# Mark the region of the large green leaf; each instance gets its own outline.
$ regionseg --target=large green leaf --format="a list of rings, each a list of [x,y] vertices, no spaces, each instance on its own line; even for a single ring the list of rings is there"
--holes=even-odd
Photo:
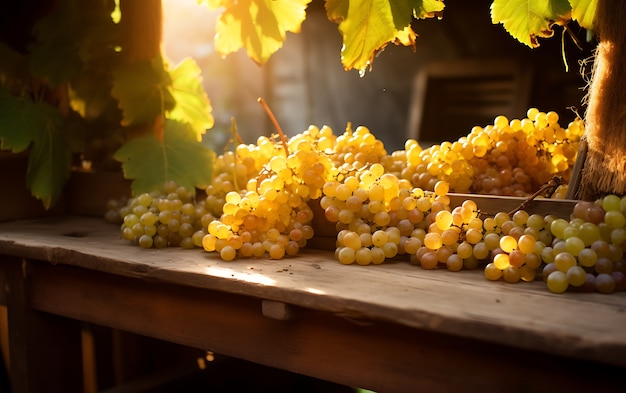
[[[264,64],[272,54],[281,48],[286,37],[286,32],[299,32],[301,24],[306,18],[306,7],[311,0],[252,0],[226,1],[210,0],[203,2],[212,8],[225,7],[225,10],[219,18],[216,27],[215,45],[217,50],[223,57],[244,47],[249,57],[258,64]]]
[[[595,13],[597,6],[597,0],[569,0],[572,8],[572,19],[576,20],[581,27],[592,30],[594,29],[594,23]]]
[[[38,138],[41,126],[45,123],[44,114],[42,108],[46,107],[46,104],[36,105],[29,98],[13,96],[4,89],[0,87],[0,149],[10,150],[15,153],[23,152],[28,149],[32,142]]]
[[[47,117],[46,122],[41,137],[32,144],[32,148],[29,153],[29,157],[27,179],[27,184],[31,191],[31,194],[42,201],[46,209],[50,208],[58,199],[62,193],[64,184],[69,177],[71,166],[71,154],[70,149],[62,129],[62,124],[60,118]]]
[[[150,61],[140,61],[127,65],[120,66],[113,74],[113,86],[111,94],[119,101],[119,106],[123,113],[122,124],[126,126],[146,124],[154,121],[157,116],[162,115],[174,108],[175,102],[169,89],[172,82],[169,74],[165,69],[162,58],[158,57]]]
[[[166,181],[173,180],[182,186],[192,189],[197,186],[210,184],[212,177],[213,151],[197,141],[194,131],[186,124],[166,119],[164,131],[163,141],[151,134],[135,138],[129,141],[114,154],[114,158],[122,163],[124,173],[126,178],[133,179],[132,188],[134,195],[159,189]]]
[[[192,58],[187,58],[177,65],[170,73],[172,80],[171,93],[176,102],[176,106],[169,114],[168,118],[190,124],[194,130],[200,142],[204,133],[214,125],[214,120],[211,114],[212,108],[209,100],[202,84],[201,71],[196,62]]]
[[[407,1],[367,0],[350,0],[348,7],[348,13],[346,17],[339,25],[339,29],[343,37],[344,44],[341,53],[341,60],[345,70],[356,69],[362,72],[371,66],[374,55],[397,36],[399,30],[402,30],[410,24],[411,18],[411,10]],[[400,14],[394,14],[394,4],[402,5]]]
[[[505,29],[516,39],[532,48],[539,46],[538,38],[547,38],[552,36],[554,32],[552,28],[554,24],[566,24],[571,18],[571,8],[568,0],[494,0],[491,6],[491,16],[493,24],[502,23]]]
[[[0,148],[10,150],[16,153],[24,151],[30,148],[27,178],[27,184],[32,194],[43,202],[44,206],[48,208],[54,204],[62,192],[63,186],[69,175],[71,154],[68,146],[67,139],[62,131],[63,119],[60,113],[53,107],[44,103],[34,103],[29,99],[10,95],[0,88]]]
[[[357,69],[363,75],[367,68],[371,66],[375,55],[389,43],[400,43],[404,45],[414,45],[415,35],[410,25],[413,16],[420,18],[429,18],[440,14],[444,7],[443,1],[429,0],[328,0],[325,5],[327,14],[330,19],[339,23],[339,29],[343,37],[343,45],[341,53],[342,63],[346,70]]]

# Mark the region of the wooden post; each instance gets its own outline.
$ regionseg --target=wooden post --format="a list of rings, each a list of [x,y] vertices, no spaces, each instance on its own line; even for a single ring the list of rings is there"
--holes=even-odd
[[[579,199],[593,200],[610,193],[621,195],[626,194],[626,61],[626,29],[622,26],[626,16],[626,2],[620,1],[598,0],[595,21],[596,29],[599,39],[590,87],[586,117],[586,134],[588,149],[582,173],[581,183],[577,195]]]
[[[130,64],[140,61],[150,61],[162,55],[162,0],[120,0],[122,35],[122,44],[125,63]],[[153,132],[157,137],[162,138],[164,132],[163,119],[159,117],[150,123],[131,126],[126,128],[126,133],[129,138],[147,134]]]
[[[123,49],[126,62],[129,64],[139,60],[151,60],[161,54],[162,32],[162,5],[161,0],[145,0],[141,1],[131,0],[122,0],[120,3],[120,9],[122,17],[121,22],[123,34]]]

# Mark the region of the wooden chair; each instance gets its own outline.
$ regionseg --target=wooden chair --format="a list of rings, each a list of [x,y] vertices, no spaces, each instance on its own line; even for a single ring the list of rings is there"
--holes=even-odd
[[[468,134],[473,126],[485,126],[492,123],[496,115],[505,115],[510,118],[521,118],[525,116],[529,99],[532,75],[530,67],[517,61],[508,59],[479,59],[475,60],[454,60],[428,63],[415,76],[413,82],[407,126],[407,137],[415,139],[424,147],[445,141],[453,142]]]

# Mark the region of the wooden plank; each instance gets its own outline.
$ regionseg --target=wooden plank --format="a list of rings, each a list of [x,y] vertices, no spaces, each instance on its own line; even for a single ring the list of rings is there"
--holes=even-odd
[[[375,266],[344,266],[337,262],[330,252],[307,250],[297,257],[280,260],[251,259],[223,262],[215,255],[199,250],[166,249],[162,250],[143,250],[120,239],[117,228],[96,219],[82,218],[67,218],[38,221],[13,222],[9,225],[0,225],[0,252],[125,276],[195,287],[265,299],[365,320],[386,321],[401,325],[570,357],[626,366],[626,314],[624,310],[626,291],[611,295],[574,293],[552,294],[539,282],[511,284],[487,281],[480,271],[449,272],[444,270],[428,271],[401,261]]]
[[[468,340],[434,331],[415,329],[384,322],[348,319],[326,313],[301,311],[294,318],[281,321],[264,317],[261,312],[261,299],[169,284],[132,279],[70,267],[41,264],[33,272],[33,306],[38,309],[199,348],[338,383],[387,392],[425,391],[436,392],[453,391],[478,392],[487,391],[540,391],[547,385],[573,390],[598,389],[609,392],[618,391],[622,386],[622,369],[583,361],[579,362],[543,353],[526,351],[475,340]]]
[[[7,278],[6,285],[3,289],[6,293],[8,319],[11,393],[60,392],[83,392],[81,353],[80,326],[79,322],[58,316],[36,311],[30,308],[31,294],[29,271],[30,264],[15,257],[0,256],[0,266],[5,270]]]

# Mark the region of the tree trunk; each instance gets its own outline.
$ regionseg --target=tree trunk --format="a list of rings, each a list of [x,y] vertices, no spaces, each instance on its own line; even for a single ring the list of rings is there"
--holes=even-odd
[[[125,61],[129,64],[141,60],[151,60],[161,55],[162,31],[162,7],[161,0],[123,0],[119,3],[122,16],[121,22],[123,34],[123,48],[125,56]]]
[[[163,36],[162,29],[163,24],[161,0],[120,0],[122,36],[122,44],[125,64],[131,64],[140,61],[150,61],[162,56],[162,40]],[[163,116],[158,116],[153,122],[126,127],[126,136],[130,138],[153,133],[162,141],[164,130]]]
[[[623,26],[623,22],[626,18],[626,1],[598,0],[596,14],[596,29],[599,39],[588,98],[588,106],[585,118],[586,124],[586,137],[588,144],[588,150],[582,170],[581,184],[578,189],[577,198],[584,200],[594,200],[606,194],[626,195],[626,60],[626,30]]]

